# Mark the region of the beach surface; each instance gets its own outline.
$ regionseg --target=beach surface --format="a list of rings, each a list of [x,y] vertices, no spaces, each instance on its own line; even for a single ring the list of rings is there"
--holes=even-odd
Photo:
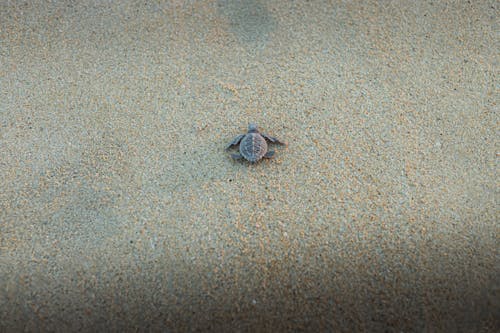
[[[4,1],[0,1],[0,332],[34,331],[81,332],[113,331],[318,332],[491,332],[499,329],[500,291],[498,140],[498,28],[499,6],[497,1]],[[276,158],[253,164],[232,160],[224,148],[235,136],[245,132],[250,121],[258,124],[263,132],[288,142],[288,146],[273,146]]]

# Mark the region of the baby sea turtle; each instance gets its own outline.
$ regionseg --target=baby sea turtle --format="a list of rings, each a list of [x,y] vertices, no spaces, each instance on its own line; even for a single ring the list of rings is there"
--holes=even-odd
[[[256,162],[263,158],[272,158],[275,152],[273,151],[268,151],[268,145],[266,141],[267,140],[273,143],[285,144],[285,143],[273,137],[259,132],[258,127],[252,123],[248,125],[248,132],[237,136],[233,140],[226,148],[226,150],[231,147],[239,144],[239,154],[232,154],[231,157],[235,159],[239,159],[244,158],[252,163]]]

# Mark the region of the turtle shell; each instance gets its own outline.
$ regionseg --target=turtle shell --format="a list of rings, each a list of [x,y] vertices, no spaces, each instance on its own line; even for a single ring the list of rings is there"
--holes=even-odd
[[[240,143],[239,150],[242,156],[246,159],[251,162],[256,162],[262,158],[267,152],[267,143],[265,139],[258,133],[247,133]]]

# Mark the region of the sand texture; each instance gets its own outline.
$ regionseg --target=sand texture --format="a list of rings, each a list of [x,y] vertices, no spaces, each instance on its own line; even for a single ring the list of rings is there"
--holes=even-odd
[[[0,1],[0,332],[210,331],[217,332],[492,332],[499,328],[500,291],[498,140],[499,8],[498,1],[160,1]],[[223,147],[238,134],[245,132],[249,122],[257,122],[263,131],[288,142],[286,147],[276,146],[276,158],[253,165],[233,160]]]

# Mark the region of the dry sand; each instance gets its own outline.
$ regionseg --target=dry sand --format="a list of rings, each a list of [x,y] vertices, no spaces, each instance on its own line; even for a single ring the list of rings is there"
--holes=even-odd
[[[294,331],[484,332],[498,329],[499,298],[498,119],[498,1],[15,1],[1,0],[0,15],[0,331],[205,331]],[[266,132],[290,142],[287,148],[277,147],[276,158],[254,165],[232,161],[222,148],[253,120]]]

